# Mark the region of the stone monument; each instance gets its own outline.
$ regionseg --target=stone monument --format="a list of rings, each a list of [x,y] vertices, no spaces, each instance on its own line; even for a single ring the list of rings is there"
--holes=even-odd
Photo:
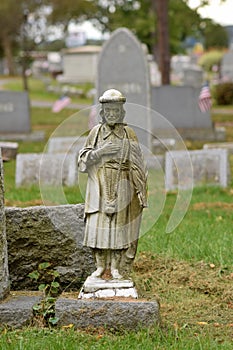
[[[150,149],[151,144],[150,135],[151,126],[150,125],[150,114],[148,110],[151,106],[151,91],[149,75],[149,67],[146,55],[141,44],[131,31],[125,28],[120,28],[115,31],[104,45],[98,60],[97,77],[96,87],[97,91],[97,99],[106,90],[114,87],[119,90],[125,95],[127,95],[126,116],[126,121],[135,131],[139,140],[139,142],[146,146]],[[131,113],[132,107],[131,103],[145,107],[144,109],[134,108],[133,114]]]
[[[203,113],[200,110],[198,103],[200,92],[200,88],[196,88],[192,86],[173,86],[163,85],[165,86],[153,87],[152,90],[152,109],[161,114],[170,123],[165,123],[163,119],[153,116],[151,123],[151,127],[154,133],[157,135],[159,134],[162,138],[167,137],[171,137],[169,133],[170,131],[171,125],[176,128],[183,139],[194,140],[223,141],[225,138],[225,129],[214,126],[211,120],[210,110]]]
[[[3,172],[3,167],[1,155],[1,149],[0,152],[0,300],[2,299],[8,294],[9,290],[9,278],[8,267],[7,246],[6,236],[5,221],[4,196]]]
[[[28,186],[40,184],[44,186],[58,186],[59,184],[69,186],[75,186],[78,181],[78,176],[76,156],[74,153],[69,154],[65,153],[50,154],[42,153],[27,153],[23,154],[18,154],[16,158],[16,174],[15,179],[16,187],[24,186]]]
[[[44,138],[44,131],[31,131],[30,102],[28,92],[4,91],[0,91],[0,140],[6,140],[8,141],[13,140],[42,141]]]
[[[0,130],[1,134],[17,134],[24,133],[26,134],[31,132],[30,111],[30,107],[28,93],[26,92],[1,91],[0,96]]]
[[[207,186],[216,186],[227,187],[229,184],[230,177],[228,153],[227,149],[219,149],[209,149],[189,151],[171,151],[166,153],[165,164],[165,187],[167,191],[175,190],[178,188],[185,190],[190,189],[194,187],[206,185]],[[189,165],[191,160],[192,166],[192,170]]]
[[[136,254],[142,210],[147,206],[146,184],[147,180],[147,173],[145,168],[141,150],[135,132],[123,122],[125,114],[124,105],[126,99],[119,90],[111,89],[104,92],[99,101],[102,106],[100,113],[102,121],[91,130],[84,147],[79,154],[78,166],[80,171],[88,173],[85,208],[85,219],[86,225],[84,237],[84,245],[93,249],[96,265],[96,270],[87,279],[80,293],[80,298],[127,297],[137,298],[137,293],[133,282],[129,277],[130,267]]]
[[[233,51],[232,48],[229,52],[225,53],[222,59],[221,66],[221,75],[223,82],[232,82],[233,80],[233,69],[232,65],[233,59]]]

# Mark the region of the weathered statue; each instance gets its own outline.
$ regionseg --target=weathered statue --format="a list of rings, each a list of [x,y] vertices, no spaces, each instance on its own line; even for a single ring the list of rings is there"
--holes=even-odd
[[[114,89],[109,89],[98,99],[102,106],[100,113],[102,121],[90,131],[84,148],[80,151],[78,164],[80,172],[88,172],[85,207],[85,219],[86,223],[84,240],[83,244],[93,249],[96,262],[96,269],[90,277],[100,278],[104,273],[109,268],[113,279],[120,279],[127,276],[125,265],[133,261],[136,253],[142,210],[147,205],[146,192],[146,174],[141,150],[134,131],[123,122],[125,111],[123,107],[126,99],[120,92]]]

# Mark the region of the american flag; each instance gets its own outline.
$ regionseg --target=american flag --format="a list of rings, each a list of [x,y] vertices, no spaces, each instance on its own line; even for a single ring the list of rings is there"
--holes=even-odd
[[[71,100],[68,96],[64,96],[60,97],[57,101],[56,100],[52,107],[52,111],[55,113],[58,113],[59,112],[68,105],[70,104]]]
[[[212,100],[210,91],[208,83],[206,82],[203,86],[200,92],[199,99],[199,107],[202,113],[209,111],[212,105]]]

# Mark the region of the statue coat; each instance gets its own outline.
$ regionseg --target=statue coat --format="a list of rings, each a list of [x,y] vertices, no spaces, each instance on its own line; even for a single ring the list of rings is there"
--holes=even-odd
[[[92,248],[105,249],[130,249],[135,246],[139,236],[139,231],[141,220],[142,209],[147,206],[147,198],[146,187],[147,175],[142,154],[135,132],[125,124],[121,123],[112,128],[104,122],[94,127],[90,132],[84,147],[80,152],[78,162],[79,171],[88,173],[85,204],[85,218],[86,224],[83,244]],[[98,158],[94,157],[95,151],[105,142],[120,143],[121,149],[117,155],[109,155]],[[115,201],[117,209],[114,213],[110,215],[106,213],[106,204],[110,201]],[[132,255],[137,251],[134,247]]]

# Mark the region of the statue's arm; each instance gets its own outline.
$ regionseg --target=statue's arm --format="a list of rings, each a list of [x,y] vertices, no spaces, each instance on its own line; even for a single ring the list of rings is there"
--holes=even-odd
[[[99,126],[97,126],[92,129],[83,148],[80,150],[78,158],[78,168],[80,172],[88,172],[88,169],[93,165],[99,161],[100,157],[95,147],[96,141],[98,136]]]

